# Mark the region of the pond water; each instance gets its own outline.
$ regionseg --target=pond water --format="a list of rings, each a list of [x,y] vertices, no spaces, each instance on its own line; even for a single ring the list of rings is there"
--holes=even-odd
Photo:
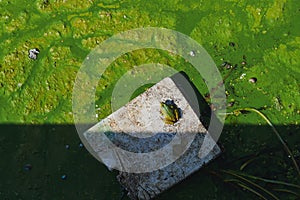
[[[223,76],[228,100],[228,113],[240,108],[250,107],[260,110],[271,121],[291,150],[299,165],[300,153],[300,28],[300,2],[283,0],[252,1],[248,0],[201,1],[191,0],[184,1],[134,0],[120,1],[108,0],[104,1],[96,0],[83,1],[39,0],[34,1],[2,0],[0,5],[0,50],[0,155],[2,159],[0,163],[0,199],[120,199],[121,189],[115,177],[116,173],[108,170],[82,147],[73,123],[72,102],[72,91],[77,72],[88,53],[99,44],[113,35],[126,30],[143,27],[162,27],[178,31],[189,36],[201,44],[211,56]],[[254,199],[257,195],[251,188],[267,199],[275,197],[289,199],[299,198],[299,175],[279,140],[263,118],[255,113],[243,113],[237,116],[230,115],[226,118],[224,130],[219,141],[225,152],[220,157],[183,182],[161,195],[158,199]],[[207,90],[202,78],[184,59],[160,50],[146,49],[128,53],[120,57],[106,70],[97,87],[95,100],[98,120],[102,119],[111,113],[110,100],[114,85],[123,74],[134,66],[152,62],[166,64],[179,71],[185,71],[201,93],[206,94]],[[287,182],[295,185],[276,184],[256,179],[246,178],[265,188],[267,192],[244,180],[230,174],[228,170],[258,177]],[[39,50],[36,60],[28,58],[28,51],[35,48]],[[135,95],[144,90],[142,87]]]

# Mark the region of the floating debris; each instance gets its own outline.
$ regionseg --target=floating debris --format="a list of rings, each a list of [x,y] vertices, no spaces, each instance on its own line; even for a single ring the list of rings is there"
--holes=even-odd
[[[32,169],[32,165],[30,164],[26,164],[24,167],[25,172],[26,171],[30,171]]]
[[[67,144],[66,146],[65,144],[65,148],[68,149],[70,148],[70,145]]]
[[[83,144],[81,143],[79,143],[79,147],[82,148],[83,146]]]
[[[252,83],[256,83],[257,82],[257,78],[253,77],[249,79],[249,82]]]
[[[243,79],[246,75],[246,73],[242,73],[242,76],[241,74],[240,79]]]
[[[63,174],[61,177],[62,180],[66,180],[67,176],[68,175]]]
[[[195,50],[194,52],[193,50],[189,52],[189,55],[193,57],[196,55]]]
[[[221,66],[226,68],[227,69],[231,69],[233,67],[231,63],[227,62],[224,62],[224,64],[223,62]]]
[[[235,45],[235,43],[233,42],[229,42],[229,46],[234,47]]]
[[[234,106],[235,102],[229,102],[227,106],[230,107]]]
[[[29,53],[28,56],[30,59],[36,60],[37,59],[37,55],[41,52],[36,48],[32,49],[31,49],[27,52]]]

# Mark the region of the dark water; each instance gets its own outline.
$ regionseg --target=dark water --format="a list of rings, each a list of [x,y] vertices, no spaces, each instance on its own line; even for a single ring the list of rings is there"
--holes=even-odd
[[[1,157],[0,168],[1,172],[0,193],[2,199],[119,199],[122,191],[115,177],[118,173],[108,171],[106,167],[87,152],[85,148],[80,146],[80,141],[74,125],[1,125],[1,142],[0,153]],[[292,166],[291,161],[283,150],[279,142],[275,138],[269,127],[265,126],[237,125],[237,126],[226,125],[220,141],[223,152],[218,158],[187,179],[161,195],[158,199],[220,199],[241,198],[252,199],[256,196],[242,190],[234,184],[223,182],[230,177],[220,171],[229,169],[239,171],[241,164],[251,159],[255,159],[242,171],[253,175],[257,174],[264,177],[269,177],[276,180],[292,180],[297,182],[296,177],[287,177],[288,173],[284,173],[287,169],[293,176],[292,169],[288,165]],[[300,130],[296,127],[276,126],[277,130],[289,130],[289,144],[299,145],[294,141],[298,138],[296,131]],[[266,184],[266,188],[274,189],[278,185]],[[271,137],[273,144],[267,144]],[[30,169],[25,168],[27,164],[31,165]],[[61,179],[63,175],[67,175],[65,179]]]

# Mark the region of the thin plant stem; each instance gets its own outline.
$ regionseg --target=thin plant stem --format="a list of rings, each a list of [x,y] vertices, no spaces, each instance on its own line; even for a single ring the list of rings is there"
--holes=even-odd
[[[240,168],[240,170],[242,170],[250,163],[256,159],[257,159],[257,157],[253,157],[255,158],[252,158],[245,162]]]
[[[240,180],[236,179],[226,179],[228,180],[224,180],[224,182],[233,182],[235,183],[241,187],[253,193],[263,199],[267,200],[267,198],[266,198],[260,193],[256,191],[248,186],[244,185]]]
[[[258,188],[266,193],[272,197],[277,200],[279,200],[279,198],[277,197],[269,191],[265,189],[259,185],[239,175],[234,172],[226,170],[221,170],[224,172],[231,175],[236,177],[256,187],[257,188]]]
[[[257,195],[262,198],[262,199],[267,200],[265,197],[253,189],[241,183],[237,183],[239,186],[245,189],[246,189],[251,192]]]
[[[294,187],[300,189],[300,186],[298,185],[285,182],[281,181],[274,180],[268,179],[263,178],[247,174],[243,173],[233,172],[240,175],[246,177],[256,180],[263,181],[263,182],[275,184],[288,186],[290,187]]]
[[[290,190],[284,189],[272,189],[275,191],[284,192],[295,195],[295,196],[300,197],[300,194]]]

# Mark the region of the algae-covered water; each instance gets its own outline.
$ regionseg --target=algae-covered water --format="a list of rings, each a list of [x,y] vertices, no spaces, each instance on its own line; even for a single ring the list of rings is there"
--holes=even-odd
[[[0,143],[0,199],[120,199],[121,190],[115,178],[116,173],[111,173],[82,147],[73,123],[72,102],[72,92],[76,75],[84,59],[92,49],[109,37],[122,31],[143,27],[162,27],[178,31],[191,37],[205,48],[217,65],[224,79],[228,101],[228,113],[240,108],[250,107],[259,110],[269,119],[290,149],[296,161],[300,165],[300,19],[300,2],[296,0],[269,0],[265,1],[239,0],[209,1],[195,0],[179,1],[141,0],[113,1],[89,0],[85,1],[73,0],[22,0],[0,0]],[[299,177],[291,159],[271,128],[261,116],[251,112],[228,116],[219,142],[224,151],[220,157],[178,185],[161,195],[158,199],[252,199],[256,197],[270,199],[299,199]],[[202,94],[207,93],[201,77],[182,58],[155,49],[147,49],[128,53],[117,59],[106,71],[98,86],[95,99],[99,121],[111,113],[110,102],[111,94],[115,84],[122,75],[134,66],[152,62],[166,64],[179,71],[184,70]],[[38,48],[40,52],[36,60],[28,59],[28,49]],[[239,178],[242,173],[244,179]]]

